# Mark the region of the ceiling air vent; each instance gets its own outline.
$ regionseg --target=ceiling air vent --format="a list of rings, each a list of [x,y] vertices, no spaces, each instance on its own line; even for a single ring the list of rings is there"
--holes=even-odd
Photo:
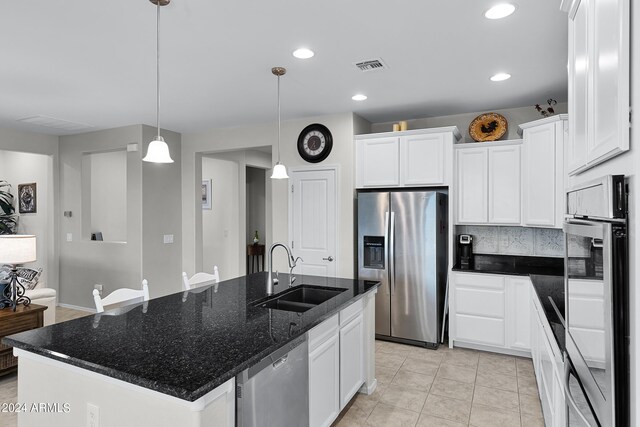
[[[76,132],[93,128],[93,126],[87,124],[72,122],[55,118],[39,115],[37,116],[32,116],[19,119],[16,121],[20,122],[43,127],[60,130],[72,132]]]
[[[361,61],[354,64],[360,71],[365,72],[387,69],[388,67],[381,58],[372,59],[363,61]]]

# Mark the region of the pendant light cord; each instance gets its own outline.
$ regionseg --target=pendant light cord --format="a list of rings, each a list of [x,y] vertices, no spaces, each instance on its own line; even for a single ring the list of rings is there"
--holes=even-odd
[[[160,137],[160,63],[160,17],[160,1],[158,0],[157,5],[157,26],[156,49],[156,78],[157,76],[156,83],[157,105],[156,113],[157,123],[157,136]]]
[[[278,95],[277,99],[278,119],[278,163],[280,163],[280,150],[281,128],[281,118],[280,97],[280,75],[278,75],[277,84]]]

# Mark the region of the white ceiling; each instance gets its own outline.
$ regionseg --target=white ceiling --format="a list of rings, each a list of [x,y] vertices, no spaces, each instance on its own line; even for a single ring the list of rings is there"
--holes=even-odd
[[[162,10],[161,47],[162,127],[180,132],[195,132],[213,128],[272,121],[276,118],[276,78],[270,73],[271,66],[285,66],[289,71],[282,79],[282,119],[352,111],[373,122],[442,115],[532,105],[552,97],[564,102],[567,98],[567,16],[559,10],[559,0],[515,0],[518,8],[514,15],[500,21],[485,20],[483,13],[495,0],[409,0],[387,1],[353,0],[225,0],[174,0]],[[155,7],[147,0],[16,0],[3,4],[0,19],[0,126],[28,129],[54,134],[63,132],[15,122],[24,117],[40,115],[92,125],[97,129],[140,123],[155,124]],[[382,57],[390,69],[379,72],[361,73],[352,63],[376,57]],[[294,58],[290,52],[301,46],[311,47],[317,55],[308,61]],[[488,78],[501,70],[514,76],[506,82],[494,83]],[[359,91],[370,97],[359,104],[350,98]]]

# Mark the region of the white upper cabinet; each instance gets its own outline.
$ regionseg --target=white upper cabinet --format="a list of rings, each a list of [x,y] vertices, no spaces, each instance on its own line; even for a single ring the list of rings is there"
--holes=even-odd
[[[442,185],[445,181],[445,135],[441,133],[435,133],[433,134],[405,136],[400,139],[400,156],[401,185],[406,186],[437,185]]]
[[[456,146],[456,223],[461,224],[501,224],[505,225],[521,223],[521,186],[520,182],[521,168],[521,144],[518,140],[492,143],[472,144],[460,144]]]
[[[439,186],[447,184],[451,171],[453,142],[462,137],[456,127],[448,127],[377,134],[359,135],[355,137],[356,149],[356,188],[412,187],[419,186]]]
[[[568,151],[568,174],[576,174],[605,161],[629,149],[630,53],[630,0],[575,0],[569,12],[569,112],[572,118]]]
[[[564,205],[563,200],[565,188],[564,177],[564,143],[568,129],[567,115],[558,115],[552,117],[520,125],[523,130],[522,187],[522,206],[523,212],[522,225],[534,227],[561,228],[564,214]]]
[[[456,150],[457,206],[457,223],[484,223],[488,222],[488,213],[487,209],[488,195],[488,152],[486,148],[482,147],[460,149]]]
[[[400,137],[385,137],[380,138],[358,141],[357,169],[362,187],[373,187],[398,186],[400,183],[399,160],[399,149]]]
[[[493,147],[488,150],[489,158],[488,180],[489,200],[489,223],[498,224],[520,224],[521,220],[521,190],[520,177],[521,147],[518,145]]]

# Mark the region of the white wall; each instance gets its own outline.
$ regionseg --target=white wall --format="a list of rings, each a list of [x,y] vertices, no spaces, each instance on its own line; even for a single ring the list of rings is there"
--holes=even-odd
[[[255,147],[255,141],[272,144],[272,165],[277,159],[277,123],[235,128],[217,129],[201,133],[183,135],[183,235],[184,239],[183,256],[183,266],[190,275],[202,268],[200,252],[202,245],[198,240],[202,234],[198,195],[200,190],[201,163],[199,159],[203,153],[232,151]],[[334,141],[333,151],[322,165],[337,165],[340,170],[339,193],[340,215],[338,221],[339,233],[338,248],[339,266],[338,275],[344,277],[353,277],[354,269],[354,221],[353,214],[354,192],[354,115],[350,113],[339,114],[286,121],[282,122],[281,153],[282,162],[288,167],[307,167],[314,166],[301,159],[297,151],[296,144],[299,133],[310,123],[322,123],[331,130]],[[288,181],[270,180],[267,184],[267,199],[271,190],[272,209],[267,201],[267,216],[272,215],[271,219],[267,218],[267,224],[271,223],[272,229],[271,234],[267,231],[266,241],[267,245],[274,241],[289,241],[288,212]],[[286,266],[284,256],[275,259],[275,268],[285,271]],[[244,204],[243,182],[239,188],[241,200],[241,211]],[[243,254],[239,254],[239,260],[242,265],[246,262]],[[241,223],[245,224],[241,212]]]
[[[57,275],[57,262],[49,255],[50,241],[53,237],[48,228],[50,219],[54,214],[52,207],[53,184],[52,180],[53,172],[53,161],[51,156],[40,154],[24,153],[9,151],[0,151],[0,180],[5,180],[12,185],[12,193],[16,199],[16,213],[20,216],[18,228],[18,234],[32,234],[36,236],[37,242],[37,261],[27,266],[31,268],[42,268],[43,272],[40,281],[48,287],[50,283],[57,284],[57,277],[53,280],[54,275]],[[18,189],[18,184],[33,183],[36,183],[37,213],[29,213],[19,214],[17,205]]]
[[[408,120],[408,129],[417,129],[450,126],[457,126],[463,137],[461,142],[473,142],[468,131],[469,125],[476,116],[489,111],[444,116],[432,117]],[[532,106],[526,106],[517,108],[491,110],[491,112],[496,112],[505,116],[508,122],[508,130],[507,134],[503,139],[519,139],[522,137],[517,134],[518,125],[543,118]],[[371,129],[370,133],[385,132],[392,131],[393,123],[397,123],[400,119],[393,122],[375,123],[371,125]],[[568,108],[568,103],[559,103],[554,107],[557,114],[566,113]]]
[[[268,179],[267,170],[250,167],[246,167],[246,209],[247,213],[246,218],[246,244],[252,244],[257,229],[261,244],[264,243],[266,224],[266,181]]]
[[[58,277],[58,246],[57,235],[59,222],[56,213],[59,207],[59,195],[58,150],[59,142],[56,136],[0,128],[0,150],[11,151],[19,153],[25,153],[42,154],[48,157],[49,169],[47,190],[39,186],[37,192],[48,191],[47,199],[48,209],[47,215],[37,216],[39,221],[46,219],[46,243],[38,243],[38,251],[44,249],[46,254],[37,262],[46,262],[47,266],[42,274],[46,274],[46,286],[57,290],[59,286]],[[13,188],[16,193],[18,188]]]
[[[202,209],[203,252],[203,271],[212,273],[214,264],[218,266],[221,280],[237,277],[241,274],[239,270],[238,255],[240,251],[240,233],[239,208],[240,204],[238,183],[239,166],[236,161],[219,159],[207,156],[202,158],[202,179],[212,179],[212,210]]]
[[[105,241],[126,242],[127,232],[127,217],[126,212],[127,192],[127,150],[117,150],[108,152],[92,153],[87,154],[88,160],[85,164],[90,168],[90,172],[82,177],[90,179],[90,194],[82,196],[90,198],[90,233],[101,232]],[[90,234],[81,237],[88,239]]]

